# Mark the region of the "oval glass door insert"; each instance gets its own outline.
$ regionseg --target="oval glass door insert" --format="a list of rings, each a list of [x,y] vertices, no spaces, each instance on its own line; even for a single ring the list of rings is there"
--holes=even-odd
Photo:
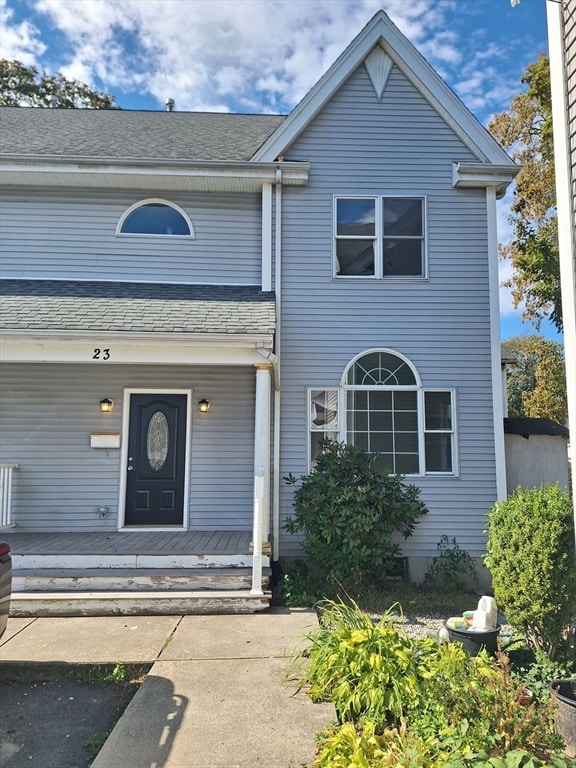
[[[164,414],[157,410],[152,416],[149,423],[147,433],[147,455],[150,466],[155,471],[161,470],[167,460],[168,448],[169,428],[167,420]]]

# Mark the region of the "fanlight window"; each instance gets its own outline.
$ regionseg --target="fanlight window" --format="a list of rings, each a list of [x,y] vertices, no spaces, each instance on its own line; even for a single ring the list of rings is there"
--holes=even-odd
[[[154,199],[137,203],[125,212],[118,225],[118,234],[129,235],[149,235],[194,237],[194,230],[190,220],[183,210],[171,203],[161,200]]]

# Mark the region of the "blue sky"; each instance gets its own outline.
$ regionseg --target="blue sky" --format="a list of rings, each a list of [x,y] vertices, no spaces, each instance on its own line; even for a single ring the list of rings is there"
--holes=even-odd
[[[57,71],[115,95],[118,106],[127,109],[163,109],[166,98],[173,97],[179,110],[287,113],[306,93],[378,9],[383,8],[484,125],[494,113],[504,111],[521,86],[519,80],[526,65],[547,49],[545,0],[523,0],[513,8],[509,0],[0,0],[0,57],[17,59],[51,73]],[[502,337],[534,331],[533,326],[520,323],[520,310],[514,310],[508,290],[501,289]],[[499,238],[505,242],[511,234],[507,219],[510,195],[499,204]],[[547,322],[540,331],[551,338],[559,338]],[[506,278],[508,266],[501,264],[501,278]]]

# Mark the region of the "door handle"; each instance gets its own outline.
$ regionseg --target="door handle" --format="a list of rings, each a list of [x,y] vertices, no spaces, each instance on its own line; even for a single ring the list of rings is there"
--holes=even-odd
[[[133,470],[133,466],[131,465],[130,464],[127,468],[128,471],[132,471]]]

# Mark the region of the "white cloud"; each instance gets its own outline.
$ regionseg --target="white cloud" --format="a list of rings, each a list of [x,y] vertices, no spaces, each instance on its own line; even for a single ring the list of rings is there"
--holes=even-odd
[[[2,58],[11,60],[15,59],[20,61],[27,66],[35,65],[38,57],[42,55],[46,49],[46,45],[39,39],[39,31],[33,24],[28,21],[18,23],[14,22],[14,11],[7,6],[7,0],[0,0],[0,26],[2,33],[0,40],[0,54]]]

